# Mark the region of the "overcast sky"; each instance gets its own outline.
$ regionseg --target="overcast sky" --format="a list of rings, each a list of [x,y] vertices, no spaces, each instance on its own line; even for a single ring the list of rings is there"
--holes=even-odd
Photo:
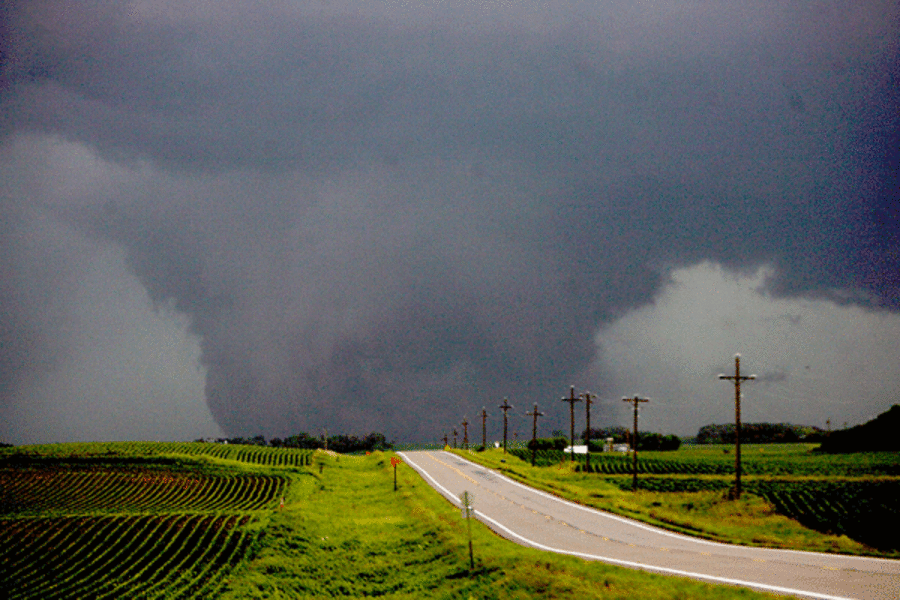
[[[545,414],[540,431],[568,430],[568,385],[598,394],[592,424],[630,424],[622,395],[649,395],[641,425],[663,433],[694,434],[701,425],[733,420],[733,389],[715,375],[732,370],[735,352],[759,379],[745,387],[744,420],[839,426],[865,421],[900,401],[900,238],[898,184],[900,10],[893,0],[828,1],[518,2],[84,2],[24,0],[0,8],[0,412],[0,440],[16,443],[113,439],[191,439],[202,436],[381,431],[399,441],[436,439],[487,407],[492,438],[502,429],[497,404],[509,397],[513,431],[531,433],[524,412],[537,402]]]

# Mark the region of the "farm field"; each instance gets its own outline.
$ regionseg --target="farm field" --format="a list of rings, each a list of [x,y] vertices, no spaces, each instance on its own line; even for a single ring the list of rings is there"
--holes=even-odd
[[[214,598],[219,594],[230,571],[253,551],[270,513],[278,507],[295,472],[310,464],[311,451],[195,444],[113,443],[109,444],[67,444],[5,449],[0,455],[0,580],[7,598]]]
[[[772,598],[756,592],[645,573],[524,548],[500,538],[476,521],[472,525],[476,569],[469,570],[466,526],[459,513],[412,470],[401,464],[398,474],[399,491],[394,492],[389,452],[360,457],[248,447],[223,448],[212,444],[141,444],[78,444],[3,449],[0,453],[0,476],[4,477],[0,518],[0,585],[8,598],[183,598],[202,599],[370,597],[407,598],[632,598],[637,600]]]
[[[816,445],[800,444],[743,446],[742,455],[744,498],[736,504],[725,497],[733,485],[734,459],[731,446],[690,446],[671,452],[639,452],[639,492],[632,492],[631,456],[622,454],[591,454],[591,473],[585,472],[583,454],[571,464],[569,454],[551,450],[537,452],[536,468],[530,466],[531,452],[522,448],[512,449],[505,457],[499,449],[479,453],[458,451],[461,455],[523,481],[581,503],[709,539],[743,544],[894,557],[900,556],[900,536],[896,523],[900,522],[900,456],[896,453],[863,453],[843,455],[824,455],[811,452]]]

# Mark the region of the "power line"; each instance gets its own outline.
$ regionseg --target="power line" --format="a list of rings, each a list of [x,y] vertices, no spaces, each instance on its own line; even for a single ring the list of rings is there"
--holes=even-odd
[[[632,440],[633,458],[633,491],[636,491],[637,487],[637,452],[638,430],[638,407],[639,403],[645,403],[649,402],[649,399],[640,397],[635,394],[634,398],[623,398],[622,400],[633,404],[634,410],[634,419]]]
[[[586,448],[585,467],[585,472],[590,473],[590,408],[593,403],[592,398],[596,398],[596,395],[591,394],[588,390],[583,394],[586,410],[586,425],[585,436],[584,436]]]
[[[740,354],[735,354],[735,374],[731,376],[719,374],[719,380],[732,380],[735,388],[735,482],[734,495],[735,499],[739,499],[741,494],[741,463],[740,458],[741,412],[741,408],[740,404],[741,396],[740,386],[742,381],[747,381],[756,379],[756,375],[740,376]]]
[[[514,406],[509,405],[507,398],[504,397],[503,404],[498,406],[499,408],[503,410],[503,450],[506,454],[507,446],[507,432],[508,424],[507,411]]]
[[[529,413],[526,413],[526,416],[532,416],[533,418],[532,452],[532,458],[531,462],[532,466],[535,466],[536,451],[537,445],[536,440],[537,424],[537,420],[539,416],[544,416],[544,413],[538,411],[537,402],[534,405],[533,411]]]
[[[570,458],[573,463],[575,459],[574,446],[574,403],[582,401],[582,398],[575,396],[574,386],[570,386],[570,397],[562,397],[561,401],[570,403]]]

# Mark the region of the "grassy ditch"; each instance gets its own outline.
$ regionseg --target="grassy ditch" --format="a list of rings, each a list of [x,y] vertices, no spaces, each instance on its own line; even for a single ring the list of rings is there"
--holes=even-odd
[[[881,512],[890,513],[895,491],[900,490],[900,479],[883,475],[868,477],[847,477],[845,472],[828,467],[827,457],[807,457],[804,449],[786,450],[775,448],[769,451],[777,461],[777,474],[766,474],[764,465],[756,467],[761,474],[744,477],[745,492],[739,502],[727,498],[733,475],[682,473],[674,465],[668,475],[653,469],[652,474],[639,474],[639,490],[631,491],[631,475],[580,472],[578,464],[564,460],[534,467],[517,456],[492,449],[479,453],[457,450],[458,455],[504,473],[512,478],[579,503],[707,539],[745,545],[900,558],[900,551],[889,546],[874,547],[833,531],[859,532],[859,538],[881,540],[876,522],[841,524],[840,520],[852,517],[852,493],[868,493],[888,494],[890,498],[880,500]],[[683,463],[693,466],[704,462],[703,450],[688,449]],[[789,476],[791,452],[795,454],[804,476]],[[822,509],[832,506],[836,493],[842,489],[851,499],[829,511]],[[781,500],[789,492],[807,500],[804,506]],[[678,464],[678,453],[646,453],[665,455],[672,465]],[[823,473],[836,474],[815,476],[815,467],[810,461],[821,461]],[[709,463],[719,463],[722,459],[710,450]],[[763,461],[764,449],[756,450],[758,464]],[[804,507],[811,513],[814,508],[818,512],[807,519]]]
[[[531,598],[677,599],[771,598],[775,597],[746,590],[650,574],[525,548],[498,537],[478,522],[472,522],[476,569],[469,570],[466,524],[460,513],[406,465],[398,467],[398,492],[393,492],[393,474],[388,454],[377,453],[364,457],[318,455],[323,473],[314,465],[313,476],[299,479],[292,486],[285,508],[274,512],[254,559],[232,573],[222,598],[317,598],[382,596],[392,598]]]

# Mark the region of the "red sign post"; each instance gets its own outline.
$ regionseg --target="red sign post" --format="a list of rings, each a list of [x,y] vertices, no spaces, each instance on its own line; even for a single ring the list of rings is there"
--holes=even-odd
[[[394,471],[394,491],[397,491],[397,466],[403,462],[400,459],[392,455],[391,459],[391,463],[393,467]]]

